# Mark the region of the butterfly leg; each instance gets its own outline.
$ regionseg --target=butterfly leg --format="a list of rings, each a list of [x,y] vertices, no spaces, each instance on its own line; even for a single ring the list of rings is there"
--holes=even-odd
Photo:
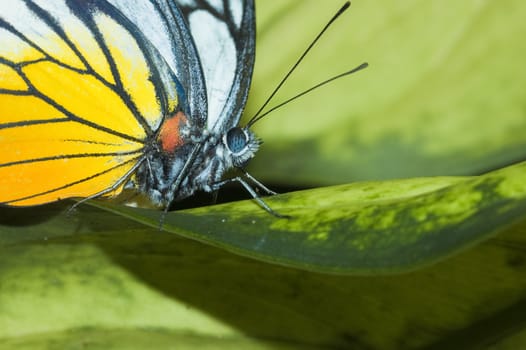
[[[257,203],[270,214],[276,217],[281,218],[290,218],[290,216],[281,214],[272,209],[256,192],[243,178],[239,177],[232,177],[234,178],[227,179],[216,183],[212,185],[212,190],[216,190],[228,183],[237,182],[241,184],[250,194]],[[257,181],[255,181],[256,184],[261,185],[261,188],[267,190],[268,192],[272,192],[264,186]],[[248,177],[251,179],[253,177]]]
[[[277,195],[278,193],[269,189],[263,184],[251,175],[245,170],[240,168],[244,175],[258,187],[268,194],[269,195]]]

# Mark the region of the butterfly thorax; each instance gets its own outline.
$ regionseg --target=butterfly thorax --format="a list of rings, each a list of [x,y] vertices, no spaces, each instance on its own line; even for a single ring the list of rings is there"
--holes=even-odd
[[[248,128],[236,127],[222,133],[214,133],[191,125],[183,113],[179,112],[172,117],[166,120],[160,128],[156,140],[145,154],[146,156],[129,185],[148,199],[154,207],[165,207],[174,201],[180,200],[190,196],[197,191],[210,192],[216,190],[225,172],[233,168],[243,168],[259,148],[260,141]]]

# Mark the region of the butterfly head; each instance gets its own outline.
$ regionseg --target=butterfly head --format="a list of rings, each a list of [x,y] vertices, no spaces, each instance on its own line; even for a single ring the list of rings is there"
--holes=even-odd
[[[238,167],[244,167],[249,160],[253,157],[259,148],[261,140],[257,138],[253,132],[247,128],[239,127],[234,127],[227,131],[223,136],[223,143],[230,156],[233,166]]]

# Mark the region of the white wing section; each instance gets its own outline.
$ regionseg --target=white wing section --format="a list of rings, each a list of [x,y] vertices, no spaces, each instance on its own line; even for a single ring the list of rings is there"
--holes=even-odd
[[[165,20],[152,2],[148,1],[135,1],[131,2],[128,0],[111,0],[110,3],[121,11],[130,21],[134,23],[143,34],[159,52],[165,59],[167,63],[176,75],[180,76],[181,73],[176,65],[176,58],[172,42],[171,33]]]
[[[217,121],[226,102],[233,84],[237,63],[236,46],[227,26],[227,24],[208,12],[203,10],[198,10],[191,13],[189,17],[190,28],[199,53],[203,53],[200,58],[207,88],[208,110],[208,119],[207,121],[208,129],[212,130]]]
[[[255,29],[254,4],[252,0],[177,0],[188,23],[193,39],[197,49],[205,81],[208,106],[208,116],[207,123],[208,129],[214,132],[222,132],[238,124],[240,118],[245,105],[251,80],[254,59]]]

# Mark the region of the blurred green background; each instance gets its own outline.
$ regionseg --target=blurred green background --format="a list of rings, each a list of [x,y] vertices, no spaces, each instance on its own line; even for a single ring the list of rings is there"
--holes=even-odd
[[[349,11],[337,21],[305,60],[276,98],[276,103],[325,79],[367,61],[371,66],[358,74],[340,80],[284,107],[257,124],[256,130],[265,142],[251,168],[253,173],[266,180],[288,184],[316,186],[362,180],[400,178],[436,175],[474,175],[525,159],[526,149],[526,70],[523,65],[526,49],[526,41],[521,39],[526,31],[526,7],[519,1],[407,1],[354,1]],[[343,2],[302,0],[257,2],[258,38],[255,75],[247,112],[248,117],[261,105],[272,89],[285,74],[323,25]]]

